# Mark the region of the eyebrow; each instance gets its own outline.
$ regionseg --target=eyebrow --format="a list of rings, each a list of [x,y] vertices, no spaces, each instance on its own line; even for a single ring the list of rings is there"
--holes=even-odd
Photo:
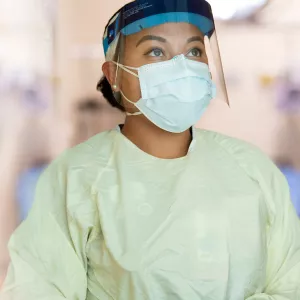
[[[196,42],[194,41],[199,41],[204,44],[204,39],[200,36],[196,36],[189,38],[187,41],[187,43]]]
[[[164,43],[168,42],[167,41],[166,39],[159,36],[149,35],[147,35],[145,36],[139,40],[136,46],[137,47],[144,42],[149,41],[154,41],[152,40],[158,41]],[[199,41],[204,44],[204,39],[200,36],[193,36],[187,40],[187,43],[196,42],[194,41]]]
[[[158,41],[164,43],[168,42],[167,41],[167,40],[161,37],[152,35],[147,35],[145,36],[139,40],[139,41],[136,46],[137,47],[142,43],[148,41],[154,41],[152,40]]]

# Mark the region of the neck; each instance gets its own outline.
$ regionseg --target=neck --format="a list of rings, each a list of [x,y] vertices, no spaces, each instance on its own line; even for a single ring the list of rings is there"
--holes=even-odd
[[[187,155],[190,144],[192,139],[190,129],[182,133],[176,134],[165,131],[161,129],[156,126],[143,116],[132,116],[126,118],[124,126],[122,130],[123,135],[125,136],[138,147],[143,151],[155,157],[166,159],[173,159],[183,157]]]

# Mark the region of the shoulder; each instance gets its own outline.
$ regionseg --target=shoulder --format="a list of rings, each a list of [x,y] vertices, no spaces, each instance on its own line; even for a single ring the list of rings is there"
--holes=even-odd
[[[270,211],[275,211],[275,202],[280,202],[284,199],[289,199],[289,189],[287,181],[284,175],[268,156],[255,146],[247,142],[218,133],[204,130],[197,130],[197,135],[205,139],[206,142],[209,143],[211,148],[216,148],[226,154],[227,159],[236,164],[243,170],[250,179],[257,183],[260,188],[269,207]]]
[[[262,152],[262,151],[252,144],[242,140],[235,138],[216,132],[207,130],[198,129],[197,128],[196,133],[199,137],[204,138],[206,142],[213,144],[218,147],[231,154],[235,154],[254,153],[265,156]]]
[[[98,172],[107,165],[110,156],[112,152],[115,133],[114,131],[106,131],[95,136],[85,142],[74,147],[66,150],[54,160],[52,162],[46,169],[40,177],[37,188],[42,188],[46,185],[49,189],[54,183],[58,190],[62,191],[73,186],[84,187],[88,185],[92,185],[96,178]]]
[[[199,137],[204,138],[207,143],[213,148],[216,148],[220,151],[227,153],[228,157],[233,160],[243,168],[247,173],[266,172],[270,171],[273,172],[279,172],[279,170],[268,156],[261,150],[257,147],[252,144],[242,140],[224,135],[216,132],[198,129],[196,133]]]
[[[106,161],[109,157],[112,150],[114,139],[115,131],[113,130],[100,133],[94,136],[88,140],[72,148],[66,150],[53,161],[47,169],[47,170],[62,169],[76,169],[85,166],[90,165],[97,164],[97,161],[104,159]]]
[[[241,169],[253,180],[257,182],[262,188],[267,189],[271,187],[274,189],[274,182],[280,183],[280,186],[286,186],[287,185],[285,177],[279,169],[270,158],[257,147],[247,142],[215,132],[203,130],[197,130],[197,135],[202,136],[211,148],[216,148],[226,154],[227,159],[240,166]]]
[[[94,136],[88,140],[68,150],[62,155],[63,159],[68,166],[77,168],[79,166],[83,164],[88,164],[95,163],[96,160],[108,158],[110,153],[111,153],[114,142],[114,138],[116,134],[116,130],[109,130],[111,131],[106,131],[98,134]]]

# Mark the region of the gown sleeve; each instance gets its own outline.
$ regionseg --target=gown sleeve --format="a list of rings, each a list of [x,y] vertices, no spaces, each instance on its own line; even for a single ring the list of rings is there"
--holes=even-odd
[[[82,300],[86,299],[87,282],[86,275],[86,263],[84,260],[84,246],[77,246],[83,235],[77,237],[77,241],[74,241],[74,236],[71,236],[69,225],[70,222],[67,210],[66,190],[67,184],[66,168],[64,168],[62,163],[56,161],[50,165],[41,177],[38,183],[36,193],[34,205],[28,217],[20,226],[12,236],[9,245],[9,249],[11,261],[6,279],[0,295],[0,300],[61,300],[65,299],[72,300]]]
[[[267,231],[267,263],[266,280],[263,293],[254,295],[246,300],[300,300],[300,222],[291,201],[289,187],[285,178],[283,175],[272,162],[259,152],[253,150],[252,155],[251,163],[246,166],[251,174],[258,182],[263,192],[269,213],[269,219]]]

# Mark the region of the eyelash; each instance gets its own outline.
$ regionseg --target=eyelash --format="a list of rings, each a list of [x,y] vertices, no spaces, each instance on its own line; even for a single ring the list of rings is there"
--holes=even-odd
[[[157,51],[161,51],[164,56],[164,51],[162,49],[158,48],[154,48],[152,49],[151,50],[146,52],[145,55],[147,56],[151,54],[153,52]],[[157,57],[159,57],[158,55]]]
[[[200,57],[202,56],[203,52],[202,50],[196,47],[197,48],[194,48],[188,51],[186,55],[187,55],[193,51],[195,50],[199,51]]]
[[[162,49],[158,48],[155,48],[151,49],[152,50],[146,52],[145,55],[145,56],[149,56],[152,52],[159,51],[164,55],[165,55],[164,51]],[[200,57],[202,56],[203,52],[200,48],[195,47],[188,51],[186,55],[187,55],[193,51],[194,50],[195,50],[199,51]],[[159,57],[161,56],[157,56],[153,55],[153,57]],[[195,57],[197,57],[196,55]]]

